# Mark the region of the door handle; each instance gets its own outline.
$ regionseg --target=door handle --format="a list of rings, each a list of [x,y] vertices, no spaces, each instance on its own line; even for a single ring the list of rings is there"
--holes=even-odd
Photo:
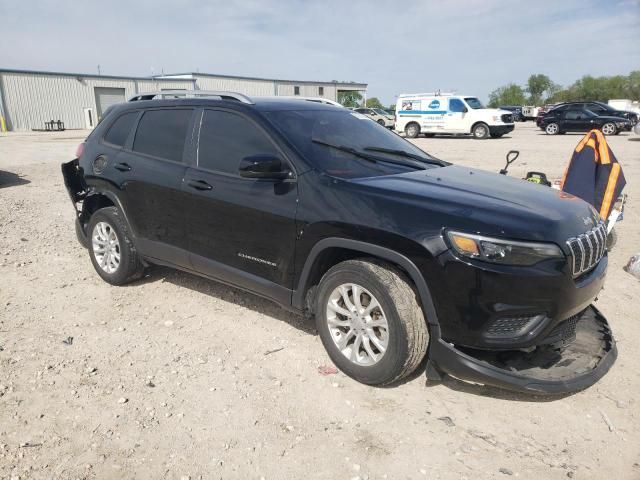
[[[118,163],[114,165],[114,168],[120,171],[124,172],[129,171],[132,169],[130,165],[126,163],[122,162],[124,163]]]
[[[187,185],[195,189],[200,190],[211,190],[213,187],[209,184],[206,182],[202,180],[188,180]]]

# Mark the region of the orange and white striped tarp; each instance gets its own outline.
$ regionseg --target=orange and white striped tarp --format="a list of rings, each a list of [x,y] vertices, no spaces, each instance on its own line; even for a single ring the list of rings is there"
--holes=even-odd
[[[594,129],[587,133],[578,144],[574,151],[562,181],[562,190],[586,201],[595,207],[603,220],[608,218],[615,203],[626,183],[621,167],[612,151],[609,147],[605,137],[600,131]]]

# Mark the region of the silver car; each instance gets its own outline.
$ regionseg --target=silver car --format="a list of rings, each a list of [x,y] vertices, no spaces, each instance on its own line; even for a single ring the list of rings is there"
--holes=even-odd
[[[362,114],[377,122],[379,124],[387,128],[394,128],[395,124],[395,117],[382,109],[378,108],[355,108],[354,111]]]

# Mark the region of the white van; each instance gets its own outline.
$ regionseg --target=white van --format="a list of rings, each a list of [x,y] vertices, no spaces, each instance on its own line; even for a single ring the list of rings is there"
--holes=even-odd
[[[421,94],[404,94],[399,96],[396,105],[396,131],[405,133],[407,137],[414,138],[421,134],[430,137],[439,134],[471,134],[478,139],[484,139],[489,137],[498,138],[514,129],[513,116],[511,112],[504,110],[485,108],[476,97],[463,95],[444,93],[425,93]]]

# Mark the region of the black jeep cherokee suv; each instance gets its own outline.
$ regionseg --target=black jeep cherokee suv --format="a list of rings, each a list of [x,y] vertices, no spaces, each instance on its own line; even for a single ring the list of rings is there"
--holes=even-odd
[[[100,277],[115,286],[138,279],[148,264],[168,265],[251,291],[296,311],[315,313],[317,328],[329,356],[344,373],[364,383],[378,385],[397,381],[423,365],[429,378],[437,379],[446,373],[465,380],[523,391],[554,393],[586,388],[606,373],[616,358],[616,347],[605,318],[590,304],[603,285],[607,263],[604,226],[594,209],[578,198],[528,182],[440,161],[385,128],[350,110],[301,100],[247,97],[227,92],[200,92],[192,98],[163,99],[165,93],[142,95],[112,108],[78,150],[78,158],[62,166],[66,185],[77,212],[76,231]]]

